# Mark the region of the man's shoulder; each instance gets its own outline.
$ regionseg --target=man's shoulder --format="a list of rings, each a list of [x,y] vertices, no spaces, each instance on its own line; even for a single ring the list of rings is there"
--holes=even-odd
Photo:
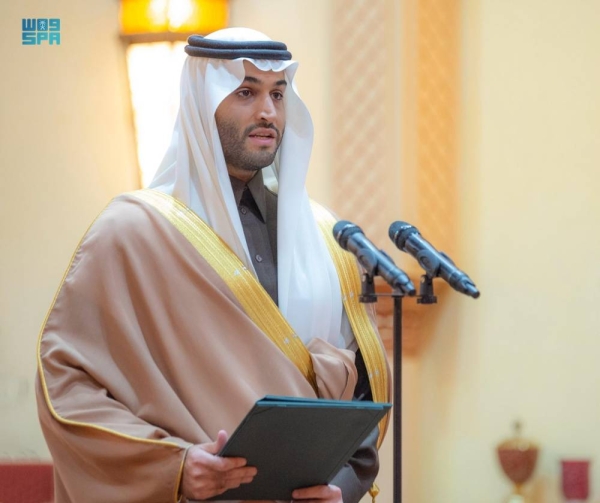
[[[113,198],[98,217],[96,223],[118,230],[133,230],[141,225],[143,226],[148,224],[151,218],[151,208],[137,197],[135,192],[127,192],[119,195]]]
[[[157,216],[151,207],[135,196],[135,193],[124,193],[111,200],[89,228],[85,240],[101,240],[107,244],[115,244],[127,241],[138,240],[151,235],[155,232]]]

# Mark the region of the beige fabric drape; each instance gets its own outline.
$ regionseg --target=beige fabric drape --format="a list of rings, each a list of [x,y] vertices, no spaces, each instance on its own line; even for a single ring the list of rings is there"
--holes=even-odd
[[[79,245],[45,323],[39,341],[38,404],[40,420],[56,466],[57,503],[143,503],[176,501],[183,459],[188,445],[213,440],[220,428],[232,432],[256,400],[267,394],[312,397],[315,393],[300,372],[249,319],[219,277],[170,223],[145,203],[125,194],[115,199],[97,219]],[[323,397],[351,399],[357,376],[352,353],[316,339],[309,346]]]

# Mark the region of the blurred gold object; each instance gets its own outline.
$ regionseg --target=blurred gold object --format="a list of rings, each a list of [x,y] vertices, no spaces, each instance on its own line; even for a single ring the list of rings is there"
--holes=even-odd
[[[372,498],[372,503],[376,503],[376,498],[380,491],[378,485],[374,483],[373,483],[370,489],[369,488],[369,493]]]
[[[512,493],[506,501],[509,503],[525,503],[528,501],[523,491],[523,486],[532,476],[537,460],[539,449],[537,445],[521,436],[522,425],[518,420],[513,425],[515,433],[514,437],[506,440],[499,444],[496,449],[501,466],[504,472],[507,476],[514,484]]]

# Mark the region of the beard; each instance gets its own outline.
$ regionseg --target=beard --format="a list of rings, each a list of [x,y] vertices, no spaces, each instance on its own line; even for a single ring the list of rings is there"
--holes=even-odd
[[[247,127],[241,134],[237,125],[234,121],[221,120],[217,120],[217,127],[225,159],[227,165],[246,171],[255,172],[272,164],[274,160],[282,139],[283,131],[280,132],[272,123],[264,122]],[[249,150],[245,145],[245,142],[251,132],[258,128],[268,128],[274,131],[276,135],[276,143],[275,147],[272,151],[267,147],[254,151]]]

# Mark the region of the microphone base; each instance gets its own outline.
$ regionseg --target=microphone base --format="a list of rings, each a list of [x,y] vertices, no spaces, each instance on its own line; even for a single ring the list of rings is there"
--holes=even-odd
[[[362,289],[358,300],[362,303],[373,303],[377,302],[377,296],[375,292],[374,276],[366,272],[363,275],[361,285]]]
[[[421,276],[419,294],[417,301],[418,304],[423,304],[428,305],[437,303],[437,296],[434,295],[433,278],[426,274]]]

